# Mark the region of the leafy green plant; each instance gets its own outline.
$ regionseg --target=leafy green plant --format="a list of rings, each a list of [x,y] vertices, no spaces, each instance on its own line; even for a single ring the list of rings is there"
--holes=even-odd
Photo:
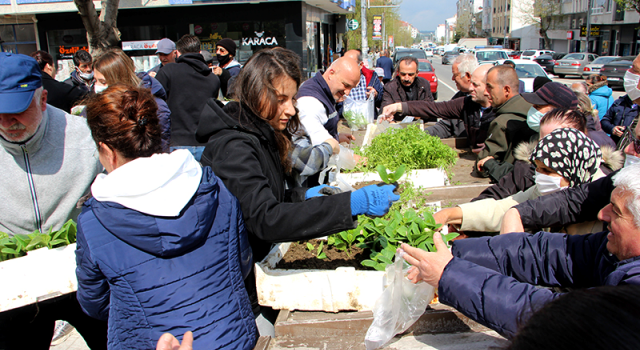
[[[354,112],[350,110],[348,110],[343,113],[343,117],[346,119],[349,126],[352,130],[356,130],[364,128],[367,126],[368,122],[366,118],[363,113],[359,112]]]
[[[392,184],[397,182],[404,174],[406,167],[404,164],[397,168],[395,172],[388,173],[387,168],[383,165],[378,165],[376,168],[377,171],[382,180],[383,181],[388,184]]]
[[[325,242],[321,241],[319,246],[318,247],[316,251],[316,248],[310,243],[308,241],[306,245],[308,250],[316,256],[316,258],[320,259],[324,259],[328,256],[325,255],[327,254],[322,251],[324,247],[324,243]]]
[[[27,235],[23,234],[16,234],[11,237],[6,233],[0,232],[0,261],[6,260],[23,256],[29,251],[45,247],[52,249],[70,244],[76,242],[77,225],[73,220],[69,220],[62,226],[60,230],[54,231],[50,228],[48,232],[42,233],[36,230],[32,233]]]
[[[457,153],[450,147],[446,145],[437,137],[429,135],[415,126],[408,126],[407,128],[393,129],[387,131],[375,137],[372,141],[371,145],[356,153],[367,158],[367,162],[358,169],[360,171],[369,171],[377,168],[377,166],[382,165],[389,169],[396,169],[403,165],[409,170],[435,168],[441,167],[446,169],[455,164],[457,157]]]

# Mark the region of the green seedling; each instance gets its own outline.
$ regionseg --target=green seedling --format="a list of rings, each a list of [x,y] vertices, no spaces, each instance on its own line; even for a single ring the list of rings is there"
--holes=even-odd
[[[382,180],[383,181],[388,184],[393,184],[397,182],[404,174],[406,167],[404,164],[398,167],[395,172],[388,173],[387,168],[383,165],[378,165],[376,168],[377,171]]]
[[[319,246],[318,247],[316,251],[316,248],[310,243],[308,241],[306,245],[308,250],[316,256],[316,258],[320,259],[324,259],[328,256],[325,255],[327,254],[322,251],[324,247],[324,243],[325,242],[321,241]]]
[[[11,237],[6,233],[0,232],[0,261],[6,260],[23,256],[29,251],[45,247],[50,249],[68,245],[76,241],[77,225],[73,220],[69,220],[64,224],[60,230],[54,231],[51,227],[48,232],[44,233],[36,231],[27,235],[21,234],[16,234]]]

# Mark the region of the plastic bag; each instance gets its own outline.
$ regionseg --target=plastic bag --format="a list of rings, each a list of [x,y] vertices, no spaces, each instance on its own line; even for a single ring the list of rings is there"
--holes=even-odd
[[[346,169],[350,170],[355,168],[356,164],[356,161],[354,157],[354,152],[347,148],[342,145],[338,145],[340,146],[340,151],[337,158],[337,165],[339,169]]]
[[[385,272],[386,288],[376,302],[373,312],[374,320],[365,337],[366,350],[378,349],[382,347],[397,334],[403,332],[416,322],[424,312],[434,296],[434,287],[424,282],[413,284],[406,276],[410,265],[396,252],[394,263],[387,266]]]
[[[374,95],[372,92],[367,100],[363,101],[351,99],[348,95],[343,105],[343,116],[347,121],[349,126],[353,131],[358,130],[364,130],[368,124],[374,122]]]

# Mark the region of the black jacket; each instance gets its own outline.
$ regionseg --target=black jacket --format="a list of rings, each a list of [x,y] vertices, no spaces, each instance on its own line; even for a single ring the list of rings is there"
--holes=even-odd
[[[167,104],[171,112],[171,146],[203,146],[204,144],[196,141],[195,134],[203,108],[209,98],[217,98],[220,87],[220,81],[204,61],[203,55],[197,53],[186,53],[177,58],[175,63],[169,63],[163,66],[155,78],[163,85],[167,95]]]
[[[210,166],[227,187],[239,199],[256,263],[262,260],[269,250],[271,243],[286,242],[315,238],[349,229],[355,228],[354,218],[351,216],[350,193],[341,194],[304,200],[306,188],[285,189],[285,173],[280,161],[274,130],[261,118],[257,117],[246,109],[240,110],[240,105],[232,101],[222,109],[215,100],[210,99],[205,106],[197,134],[199,142],[208,142],[201,159],[203,165]]]
[[[45,72],[42,72],[42,84],[44,89],[48,91],[47,98],[47,103],[69,113],[74,104],[82,99],[88,91],[86,91],[74,85],[62,83],[58,81]]]
[[[397,76],[392,80],[384,85],[383,100],[382,98],[381,109],[388,105],[398,102],[406,102],[407,100],[406,94],[399,77]],[[418,88],[418,92],[416,101],[422,101],[433,102],[434,100],[430,88],[430,83],[425,79],[421,77],[416,77],[414,84],[414,88]]]
[[[616,171],[604,177],[589,183],[584,184],[540,197],[536,199],[527,201],[513,207],[518,210],[524,227],[536,230],[546,227],[555,226],[560,226],[594,220],[601,209],[610,203],[610,197],[614,188],[612,177],[618,172]]]

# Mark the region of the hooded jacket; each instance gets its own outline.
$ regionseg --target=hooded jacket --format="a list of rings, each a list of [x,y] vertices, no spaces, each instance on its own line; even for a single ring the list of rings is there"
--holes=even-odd
[[[136,74],[141,80],[140,86],[149,89],[154,96],[158,108],[157,113],[161,128],[162,150],[165,152],[169,152],[170,141],[171,137],[171,123],[170,116],[171,112],[166,102],[167,96],[164,89],[157,79],[144,72],[141,72]]]
[[[593,106],[598,112],[599,119],[601,120],[614,102],[612,95],[612,89],[607,86],[607,81],[594,84],[589,88],[589,96]]]
[[[537,133],[529,128],[526,121],[528,111],[532,105],[525,100],[520,94],[511,98],[500,106],[493,109],[496,117],[491,123],[489,127],[487,139],[485,141],[485,147],[478,155],[478,159],[480,160],[490,156],[494,158],[485,162],[484,167],[485,172],[496,182],[512,169],[512,165],[515,161],[514,151],[519,143],[530,140]]]
[[[10,234],[29,234],[36,230],[46,231],[50,229],[59,230],[68,219],[75,219],[80,212],[77,206],[79,199],[89,192],[89,188],[95,177],[103,168],[99,162],[95,143],[92,138],[86,119],[68,114],[48,104],[46,109],[43,113],[42,120],[34,135],[24,143],[11,143],[0,137],[0,218],[0,231]]]
[[[195,134],[202,110],[208,98],[218,98],[220,83],[219,79],[206,64],[202,55],[198,53],[186,53],[177,58],[175,63],[169,63],[163,66],[155,78],[162,84],[167,95],[167,104],[171,112],[171,146],[205,146],[195,140]]]
[[[514,336],[518,329],[518,325],[526,321],[531,314],[562,294],[538,286],[573,288],[586,288],[600,286],[613,286],[625,284],[640,285],[640,256],[620,261],[606,250],[608,230],[600,233],[578,236],[572,236],[556,233],[540,232],[534,235],[523,233],[513,233],[492,237],[471,238],[454,241],[452,245],[453,258],[445,267],[438,285],[438,295],[442,303],[452,306],[465,315],[509,338]]]
[[[170,154],[156,154],[148,158],[138,158],[97,179],[92,186],[93,198],[87,201],[78,219],[77,247],[76,254],[78,285],[77,298],[84,311],[92,317],[108,321],[108,349],[153,349],[161,334],[169,332],[180,338],[188,330],[194,331],[194,348],[251,350],[255,345],[257,332],[243,280],[250,270],[252,258],[238,201],[208,167],[201,168],[188,150],[178,150]]]
[[[261,261],[268,253],[272,243],[296,241],[320,237],[355,228],[355,221],[351,214],[351,193],[344,193],[305,200],[306,188],[297,187],[287,190],[285,186],[286,175],[280,160],[274,130],[267,122],[236,102],[230,102],[222,109],[216,99],[209,99],[203,111],[202,120],[198,128],[197,137],[200,142],[208,142],[201,159],[203,165],[211,166],[213,170],[240,202],[254,256],[256,262]],[[260,311],[254,277],[250,276],[245,282],[252,302],[254,314],[258,315]]]

